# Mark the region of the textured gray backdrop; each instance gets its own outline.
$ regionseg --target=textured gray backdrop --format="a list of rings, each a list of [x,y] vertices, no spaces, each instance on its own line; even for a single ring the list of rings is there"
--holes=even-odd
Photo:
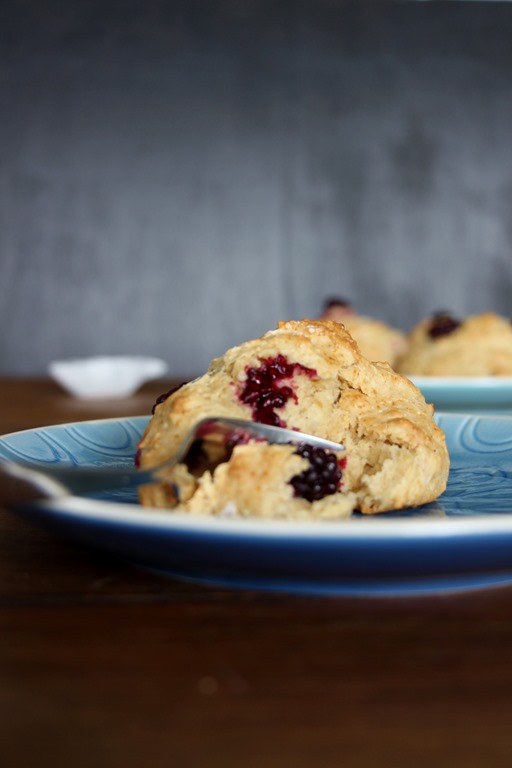
[[[341,294],[362,310],[405,328],[433,309],[449,309],[462,314],[492,309],[512,315],[512,5],[504,3],[347,3],[322,0],[268,2],[227,0],[52,2],[6,1],[0,8],[0,373],[40,373],[53,358],[102,353],[152,353],[168,359],[172,375],[194,376],[227,347],[273,327],[279,319],[317,315],[326,296]]]

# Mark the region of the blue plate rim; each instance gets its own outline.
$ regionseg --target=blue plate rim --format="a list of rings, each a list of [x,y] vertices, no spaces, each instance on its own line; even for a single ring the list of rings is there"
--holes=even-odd
[[[423,376],[408,375],[407,378],[418,386],[422,385],[443,388],[448,387],[469,389],[473,389],[477,390],[481,388],[498,389],[507,389],[512,388],[512,376],[435,376],[421,375]]]

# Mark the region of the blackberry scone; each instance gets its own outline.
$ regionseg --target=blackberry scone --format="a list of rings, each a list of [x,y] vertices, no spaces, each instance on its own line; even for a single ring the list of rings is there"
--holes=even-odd
[[[168,482],[145,486],[140,491],[141,504],[188,513],[294,519],[318,519],[347,517],[355,510],[368,514],[418,505],[434,500],[445,488],[449,469],[449,459],[443,432],[434,423],[433,410],[413,383],[393,371],[387,363],[372,363],[363,356],[349,333],[336,321],[305,320],[280,323],[276,329],[227,351],[223,356],[212,361],[206,374],[159,399],[139,446],[138,463],[143,467],[153,466],[173,456],[186,433],[204,416],[221,416],[239,418],[296,429],[341,443],[345,450],[332,453],[305,445],[270,445],[259,440],[234,444],[230,458],[211,471],[181,464],[169,473]]]
[[[509,319],[492,312],[470,316],[461,320],[446,312],[439,312],[425,319],[413,328],[410,334],[408,350],[398,362],[397,368],[403,375],[414,376],[457,377],[495,376],[512,376],[512,325]]]

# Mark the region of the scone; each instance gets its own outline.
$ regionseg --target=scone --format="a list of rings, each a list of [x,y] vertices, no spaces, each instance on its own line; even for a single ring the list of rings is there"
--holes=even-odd
[[[298,519],[342,518],[357,510],[369,514],[432,502],[445,488],[450,464],[444,434],[433,421],[433,410],[413,383],[393,371],[387,364],[370,362],[362,355],[349,333],[338,322],[304,320],[279,323],[278,328],[229,350],[223,356],[212,361],[206,374],[160,399],[139,445],[138,462],[141,467],[154,466],[173,456],[186,433],[201,419],[212,415],[239,418],[296,429],[341,443],[345,450],[335,453],[294,445],[277,446],[255,441],[235,445],[230,459],[212,471],[195,472],[193,467],[181,464],[169,473],[168,482],[144,486],[139,492],[142,504],[192,513]]]
[[[363,355],[372,361],[388,362],[394,368],[398,358],[405,353],[407,345],[407,335],[402,331],[394,328],[382,321],[363,315],[358,314],[348,302],[340,298],[332,298],[325,301],[323,311],[319,319],[332,320],[342,323],[356,341]]]
[[[458,377],[465,376],[512,376],[512,325],[510,320],[491,312],[471,316],[460,320],[445,312],[439,312],[425,319],[411,330],[408,349],[397,364],[397,368],[403,375],[414,376]]]

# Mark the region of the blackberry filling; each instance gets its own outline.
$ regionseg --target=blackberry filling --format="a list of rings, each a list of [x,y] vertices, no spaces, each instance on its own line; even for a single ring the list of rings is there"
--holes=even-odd
[[[238,395],[240,401],[251,408],[254,421],[275,426],[286,427],[285,422],[276,414],[276,410],[283,409],[290,399],[298,401],[291,383],[292,378],[297,374],[302,373],[312,378],[317,377],[317,372],[298,363],[290,363],[284,355],[261,359],[259,367],[246,367],[246,378]]]
[[[205,472],[209,471],[213,473],[214,469],[221,463],[229,461],[236,446],[246,444],[251,440],[251,436],[241,430],[234,430],[227,439],[219,440],[215,440],[207,439],[207,433],[193,442],[188,452],[185,463],[190,474],[199,477]]]
[[[160,395],[155,402],[152,409],[152,414],[154,415],[157,406],[162,403],[171,395],[182,387],[185,383],[184,381],[178,385],[172,388],[168,391]]]
[[[462,323],[447,312],[440,312],[433,315],[428,332],[429,336],[433,339],[448,335],[455,331]]]
[[[332,308],[336,308],[351,309],[351,303],[343,298],[341,297],[332,297],[325,300],[323,305],[324,311],[326,311]]]
[[[340,487],[342,475],[342,469],[345,465],[346,460],[339,461],[334,453],[328,452],[324,449],[306,444],[300,444],[295,452],[302,457],[308,459],[310,464],[309,468],[294,477],[289,481],[294,489],[294,496],[303,498],[310,502],[317,501],[328,495],[336,493]]]

